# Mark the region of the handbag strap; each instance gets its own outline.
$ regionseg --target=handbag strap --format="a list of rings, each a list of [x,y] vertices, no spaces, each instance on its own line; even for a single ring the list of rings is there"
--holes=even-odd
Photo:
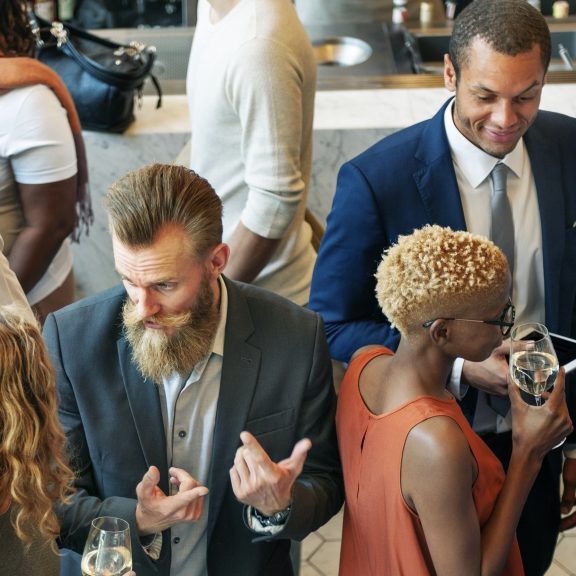
[[[73,26],[56,21],[51,24],[30,11],[29,16],[32,30],[36,38],[37,49],[41,49],[46,45],[41,36],[41,29],[49,29],[56,42],[56,48],[60,50],[75,61],[87,72],[102,81],[126,89],[141,89],[146,76],[150,76],[158,97],[156,108],[162,107],[162,91],[158,80],[151,72],[156,56],[156,49],[152,46],[147,46],[141,43],[121,44],[105,39]],[[128,72],[114,71],[89,58],[77,49],[70,36],[87,40],[105,47],[114,52],[119,58],[126,57],[140,60],[143,65],[137,74]]]

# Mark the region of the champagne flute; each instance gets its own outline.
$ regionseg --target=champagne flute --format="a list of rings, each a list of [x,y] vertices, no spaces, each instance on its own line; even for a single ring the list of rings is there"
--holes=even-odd
[[[94,519],[85,545],[81,564],[82,576],[118,576],[130,574],[132,568],[132,562],[130,532],[129,524],[123,519],[105,516]]]

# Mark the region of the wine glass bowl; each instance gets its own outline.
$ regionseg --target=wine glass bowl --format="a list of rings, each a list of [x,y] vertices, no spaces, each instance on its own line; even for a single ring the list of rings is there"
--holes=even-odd
[[[82,576],[122,576],[130,573],[132,569],[132,562],[130,532],[129,524],[123,519],[105,516],[94,519],[85,545],[81,563]]]
[[[510,374],[513,381],[520,389],[534,397],[536,405],[540,406],[542,393],[552,387],[558,374],[559,364],[552,342],[547,329],[544,325],[536,323],[527,323],[515,326],[511,332],[510,347]]]

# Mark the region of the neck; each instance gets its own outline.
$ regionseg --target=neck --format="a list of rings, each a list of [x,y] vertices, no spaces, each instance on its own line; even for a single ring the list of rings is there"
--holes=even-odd
[[[224,18],[241,0],[208,0],[211,7],[210,14],[210,20],[213,25],[218,22]]]
[[[453,364],[453,359],[448,357],[437,348],[428,346],[416,341],[408,341],[402,338],[395,356],[395,361],[402,367],[403,373],[410,374],[409,381],[413,383],[418,392],[429,395],[435,395],[442,394],[451,372]]]

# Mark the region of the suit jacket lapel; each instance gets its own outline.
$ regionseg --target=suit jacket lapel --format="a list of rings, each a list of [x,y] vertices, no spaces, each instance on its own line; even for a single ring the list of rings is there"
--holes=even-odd
[[[415,157],[421,164],[421,168],[414,172],[414,179],[424,205],[429,215],[429,222],[443,226],[449,226],[455,230],[465,230],[466,226],[461,199],[448,142],[444,126],[444,112],[447,106],[453,102],[451,98],[430,121],[422,132],[420,143],[415,153]]]
[[[117,348],[123,380],[131,412],[133,417],[147,465],[154,465],[159,468],[161,475],[160,487],[167,495],[169,488],[167,465],[166,441],[160,404],[157,388],[152,382],[144,380],[132,360],[129,345],[125,338],[121,337],[117,342]]]
[[[236,450],[240,444],[239,435],[244,428],[257,382],[261,358],[260,350],[249,344],[247,340],[254,330],[252,319],[245,297],[233,283],[225,278],[228,294],[228,306],[221,380],[214,433],[210,483],[210,505],[208,525],[208,539],[210,539],[226,492],[230,483],[228,469],[232,466]]]
[[[557,159],[560,155],[557,144],[546,139],[539,129],[537,120],[534,125],[529,129],[525,136],[526,147],[530,158],[531,167],[536,187],[541,225],[544,276],[545,284],[545,310],[546,324],[551,331],[559,331],[559,294],[560,278],[564,249],[564,237],[563,216],[565,212],[561,175]]]

